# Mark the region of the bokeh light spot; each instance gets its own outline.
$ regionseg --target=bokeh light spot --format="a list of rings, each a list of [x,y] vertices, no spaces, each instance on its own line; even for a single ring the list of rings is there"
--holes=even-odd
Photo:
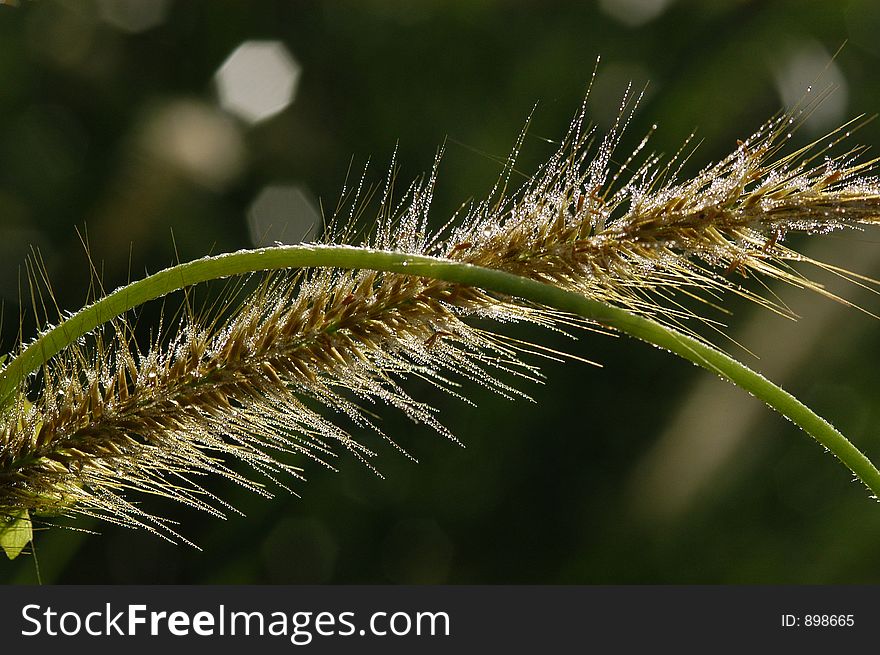
[[[234,122],[213,107],[194,100],[176,100],[161,107],[150,116],[141,134],[142,143],[145,149],[161,160],[171,165],[195,182],[213,188],[220,187],[238,173],[242,166],[245,148],[240,134]]]
[[[106,22],[123,31],[137,33],[145,31],[162,24],[165,20],[171,0],[98,0],[98,7],[101,18]]]
[[[248,226],[252,244],[256,246],[265,246],[277,243],[295,243],[312,241],[319,235],[322,225],[321,216],[308,192],[300,185],[274,185],[263,188],[251,205],[247,214]]]
[[[253,124],[266,119],[280,112],[293,102],[301,70],[300,65],[280,41],[247,41],[234,50],[217,71],[215,78],[220,104],[226,110]]]
[[[638,27],[648,23],[661,15],[673,1],[671,0],[599,0],[599,6],[604,12],[616,20],[630,27]]]
[[[775,66],[773,71],[777,89],[786,108],[790,109],[795,107],[809,108],[803,124],[809,131],[817,132],[838,126],[844,119],[848,101],[848,84],[840,68],[836,65],[831,56],[819,43],[812,41],[802,41],[790,47],[778,66]],[[821,98],[821,102],[815,102]]]

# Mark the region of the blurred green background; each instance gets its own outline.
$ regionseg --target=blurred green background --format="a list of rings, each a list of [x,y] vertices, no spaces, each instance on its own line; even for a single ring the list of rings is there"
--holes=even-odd
[[[15,347],[24,261],[32,246],[41,253],[62,309],[77,309],[87,296],[90,273],[78,232],[84,236],[107,289],[180,260],[276,240],[292,242],[318,235],[320,206],[333,212],[351,160],[356,175],[372,157],[368,179],[380,183],[397,143],[402,181],[428,170],[438,144],[447,141],[433,216],[439,225],[466,200],[487,192],[534,103],[539,104],[517,168],[528,174],[551,152],[583,96],[598,55],[602,57],[590,106],[596,123],[609,126],[630,80],[646,93],[621,148],[622,157],[656,123],[652,149],[672,155],[694,129],[701,144],[687,171],[724,155],[781,107],[796,102],[814,80],[813,96],[834,88],[792,141],[804,144],[852,116],[880,111],[880,10],[876,2],[608,0],[577,2],[441,0],[234,2],[189,3],[182,0],[22,1],[20,7],[0,6],[0,295],[4,303],[2,351]],[[151,508],[174,518],[203,552],[115,526],[75,523],[101,534],[55,529],[38,531],[36,545],[44,583],[880,583],[880,506],[823,450],[753,399],[679,360],[639,343],[584,333],[577,339],[515,328],[510,332],[602,363],[602,370],[576,362],[543,364],[547,383],[524,387],[536,402],[511,402],[470,388],[477,409],[417,386],[413,393],[438,405],[444,422],[466,445],[464,449],[388,410],[381,425],[421,462],[413,463],[371,435],[361,435],[379,450],[380,479],[352,458],[342,458],[337,474],[306,463],[309,482],[269,502],[218,482],[216,488],[247,515],[222,521],[152,501]],[[880,332],[876,318],[787,287],[776,291],[804,317],[798,324],[732,301],[728,332],[755,354],[716,341],[802,398],[875,458],[880,457]],[[880,240],[875,230],[804,241],[807,253],[880,278]],[[35,582],[34,559],[0,563],[3,582]],[[880,313],[879,297],[831,279],[828,284],[874,313]],[[853,143],[880,143],[880,127],[874,122],[856,133]]]

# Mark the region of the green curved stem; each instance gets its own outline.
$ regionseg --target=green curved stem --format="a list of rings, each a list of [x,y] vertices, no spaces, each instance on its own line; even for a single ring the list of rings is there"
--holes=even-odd
[[[757,397],[799,426],[831,452],[865,484],[875,497],[880,496],[880,473],[868,458],[830,424],[790,394],[734,359],[706,344],[651,320],[556,287],[501,271],[433,257],[344,246],[300,245],[247,250],[199,259],[172,267],[121,288],[81,310],[38,338],[5,367],[0,375],[0,406],[4,405],[22,386],[25,379],[68,345],[105,322],[148,301],[200,282],[262,270],[308,267],[326,267],[379,270],[438,279],[517,297],[589,319],[672,352],[718,375]]]

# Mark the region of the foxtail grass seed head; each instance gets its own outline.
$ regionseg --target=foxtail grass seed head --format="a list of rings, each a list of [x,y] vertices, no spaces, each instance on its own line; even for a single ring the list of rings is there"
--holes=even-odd
[[[432,407],[411,397],[403,387],[407,378],[419,378],[457,396],[461,381],[475,382],[506,396],[521,396],[511,378],[541,379],[538,370],[521,356],[541,349],[474,326],[474,317],[555,327],[601,326],[516,299],[449,282],[397,273],[321,269],[267,274],[248,295],[200,319],[187,311],[172,330],[160,330],[146,347],[138,346],[125,316],[112,320],[85,344],[73,343],[45,364],[38,389],[21,388],[0,419],[0,516],[21,517],[22,511],[89,515],[130,527],[142,527],[172,541],[184,540],[173,522],[151,513],[141,502],[143,493],[168,498],[221,517],[233,509],[204,485],[205,476],[224,477],[261,495],[302,477],[301,465],[307,458],[332,468],[341,449],[368,464],[374,453],[352,433],[381,432],[369,407],[385,403],[454,440]],[[626,158],[616,152],[632,113],[622,113],[613,129],[604,136],[588,123],[584,104],[574,118],[563,144],[520,190],[508,191],[521,136],[494,190],[437,233],[427,228],[438,165],[392,206],[390,173],[375,228],[363,247],[438,257],[503,271],[550,284],[690,332],[704,319],[681,299],[697,297],[717,306],[724,294],[738,294],[781,313],[788,310],[747,285],[750,277],[772,278],[824,292],[820,285],[792,268],[791,262],[810,261],[784,245],[790,232],[818,234],[880,221],[880,182],[870,174],[877,160],[861,160],[859,148],[839,155],[832,151],[854,126],[848,124],[810,146],[786,154],[783,148],[799,117],[780,114],[738,144],[730,155],[687,179],[679,179],[686,149],[667,163],[645,152],[647,138]],[[333,220],[328,243],[349,240],[355,215],[363,211],[367,194],[362,179]],[[257,475],[247,475],[236,462],[243,462]]]

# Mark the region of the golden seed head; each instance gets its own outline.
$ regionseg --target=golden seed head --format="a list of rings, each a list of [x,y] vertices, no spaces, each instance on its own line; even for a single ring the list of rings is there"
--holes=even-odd
[[[198,482],[206,474],[222,476],[267,496],[264,486],[232,467],[238,459],[283,488],[287,476],[302,477],[298,462],[305,456],[328,466],[339,446],[366,462],[372,453],[341,424],[377,429],[360,403],[380,400],[453,439],[430,407],[410,397],[400,384],[408,376],[419,376],[452,393],[456,379],[471,379],[507,396],[521,393],[501,378],[511,374],[538,380],[538,370],[519,357],[528,347],[469,325],[470,316],[554,326],[574,319],[468,287],[418,277],[368,271],[319,270],[306,273],[268,275],[245,301],[201,319],[184,318],[174,334],[156,336],[146,351],[140,351],[124,318],[114,320],[86,346],[72,345],[46,365],[40,393],[32,406],[22,395],[0,420],[0,506],[92,515],[181,540],[167,522],[127,499],[131,490],[173,499],[219,516],[230,508]],[[867,175],[874,162],[858,162],[852,153],[815,162],[824,152],[819,146],[781,157],[779,145],[789,127],[787,116],[771,120],[724,159],[685,181],[675,180],[676,160],[662,166],[653,156],[636,165],[644,141],[622,167],[613,163],[619,129],[599,141],[580,110],[563,145],[520,191],[507,195],[513,155],[492,194],[438,234],[427,228],[437,165],[423,182],[410,187],[407,203],[392,217],[388,188],[369,247],[445,257],[536,279],[670,323],[694,317],[671,299],[677,294],[708,298],[721,292],[741,294],[780,312],[784,309],[731,281],[731,274],[759,275],[817,288],[809,279],[792,273],[787,262],[805,258],[782,245],[787,232],[820,233],[880,220],[880,182]],[[360,208],[360,191],[350,204]]]

